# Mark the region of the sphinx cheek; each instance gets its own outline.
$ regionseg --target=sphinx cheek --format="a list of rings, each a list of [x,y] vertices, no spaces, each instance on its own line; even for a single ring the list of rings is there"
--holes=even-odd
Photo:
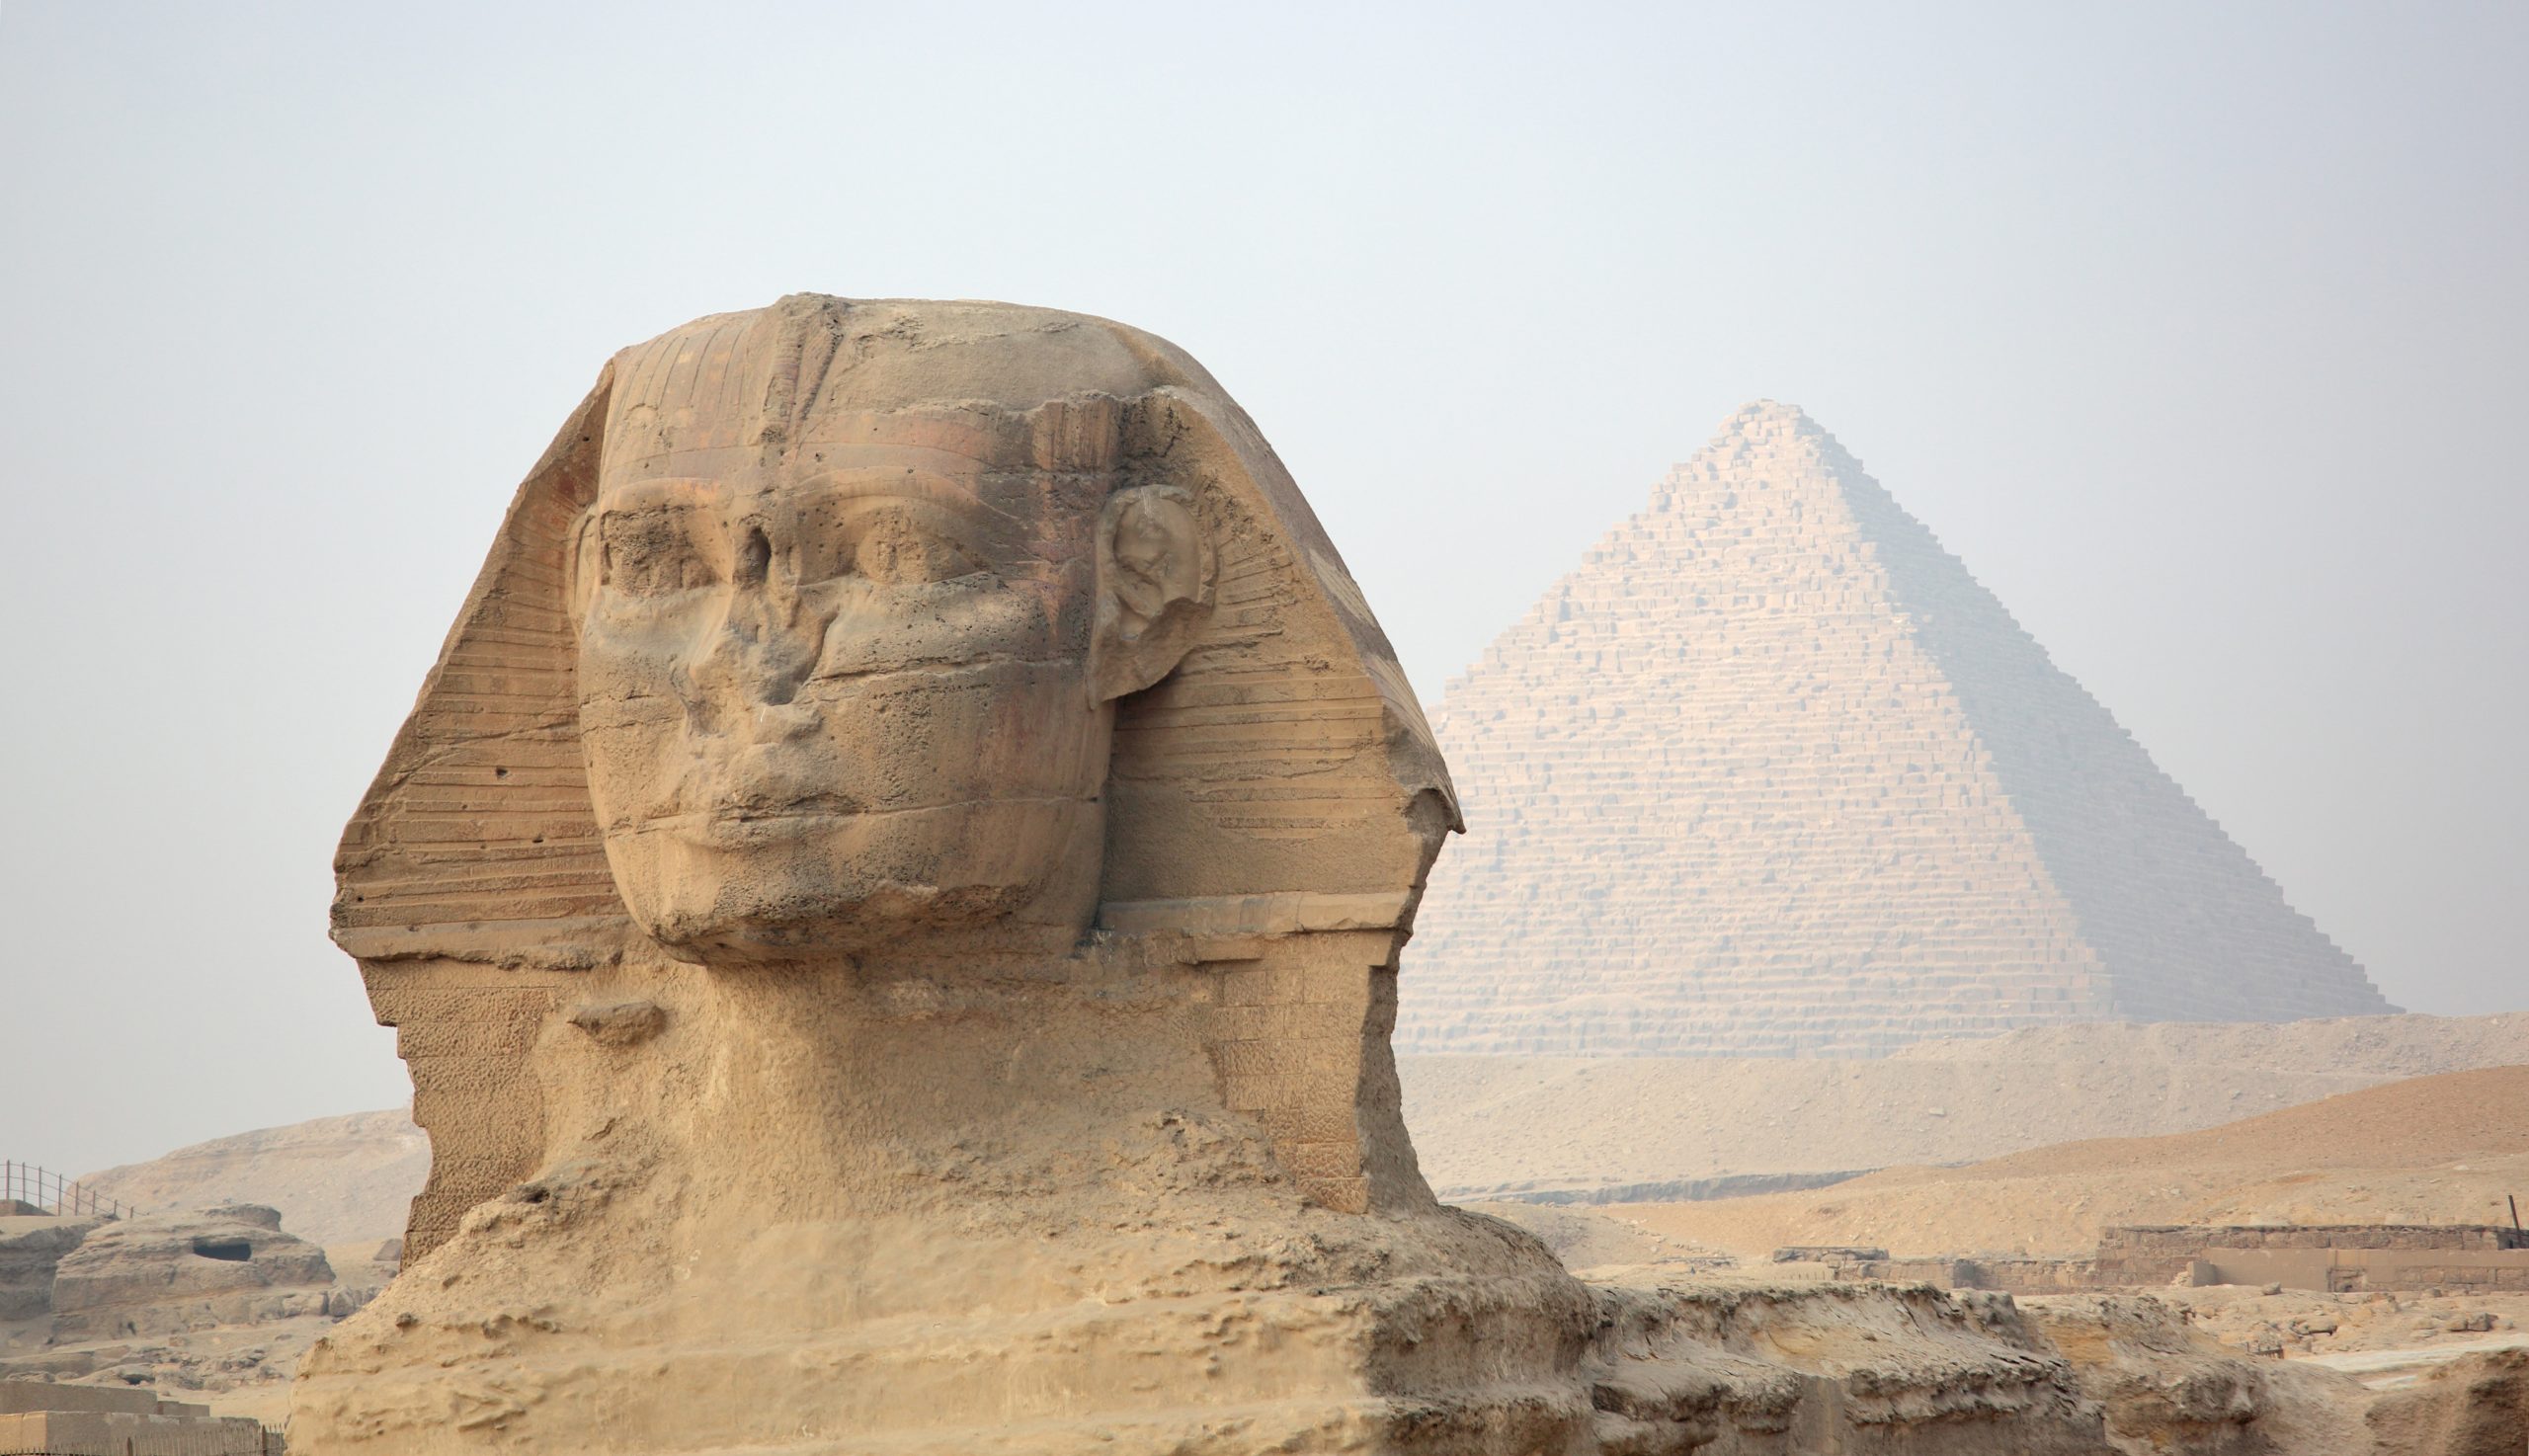
[[[932,589],[911,594],[861,586],[837,594],[812,678],[841,679],[929,667],[950,667],[1005,662],[1038,662],[1083,654],[1086,640],[1064,647],[1042,593],[1031,586]]]
[[[691,755],[691,670],[680,642],[653,634],[622,634],[592,626],[584,635],[577,667],[580,734],[593,805],[602,831],[617,832],[643,819],[677,811],[679,791]]]

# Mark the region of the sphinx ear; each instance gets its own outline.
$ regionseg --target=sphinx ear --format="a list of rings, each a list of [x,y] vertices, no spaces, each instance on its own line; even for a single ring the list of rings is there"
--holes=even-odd
[[[1121,490],[1109,498],[1099,521],[1096,559],[1097,602],[1089,661],[1093,706],[1148,687],[1175,669],[1211,614],[1215,552],[1189,492],[1172,485],[1150,485]]]

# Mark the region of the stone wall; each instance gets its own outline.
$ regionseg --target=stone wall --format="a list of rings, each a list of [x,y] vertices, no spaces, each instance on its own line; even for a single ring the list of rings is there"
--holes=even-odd
[[[276,1456],[284,1449],[281,1438],[253,1419],[239,1417],[172,1416],[77,1412],[43,1412],[0,1416],[0,1456]]]
[[[2185,1273],[2191,1261],[2203,1259],[2214,1249],[2255,1252],[2351,1250],[2444,1251],[2490,1252],[2529,1248],[2517,1231],[2492,1226],[2378,1225],[2310,1226],[2118,1226],[2102,1229],[2096,1257],[2103,1275],[2128,1284],[2166,1283]]]
[[[279,1456],[283,1441],[253,1418],[212,1416],[207,1406],[159,1399],[150,1389],[70,1385],[36,1381],[0,1381],[0,1456]]]
[[[2102,1231],[2096,1261],[2101,1280],[2118,1285],[2157,1285],[2185,1279],[2195,1283],[2283,1283],[2288,1287],[2338,1292],[2438,1287],[2482,1292],[2529,1291],[2529,1239],[2514,1229],[2492,1226],[2350,1225],[2342,1226],[2115,1226]]]
[[[2449,1294],[2529,1293],[2529,1249],[2491,1253],[2443,1250],[2241,1250],[2216,1247],[2188,1268],[2190,1281],[2199,1284],[2280,1284],[2288,1288],[2336,1293],[2437,1289]]]
[[[2269,1284],[2326,1292],[2441,1288],[2454,1293],[2529,1292],[2529,1239],[2511,1229],[2487,1226],[2130,1226],[2105,1229],[2093,1257],[1899,1255],[1871,1248],[1825,1246],[1776,1249],[1768,1273],[1792,1281],[1869,1281],[2024,1295],[2092,1292],[2181,1284]]]

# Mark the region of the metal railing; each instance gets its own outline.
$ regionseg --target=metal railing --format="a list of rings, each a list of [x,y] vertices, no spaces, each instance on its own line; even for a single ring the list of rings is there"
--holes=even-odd
[[[117,1221],[135,1212],[130,1206],[87,1188],[80,1183],[34,1165],[0,1161],[0,1204],[22,1203],[53,1215],[69,1217],[95,1216]]]

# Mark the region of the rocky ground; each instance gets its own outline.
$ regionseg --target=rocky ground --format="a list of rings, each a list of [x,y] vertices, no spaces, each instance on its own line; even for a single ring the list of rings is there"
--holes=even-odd
[[[1811,1192],[1671,1204],[1473,1204],[1529,1229],[1586,1276],[1614,1284],[1678,1282],[1712,1290],[1760,1289],[1779,1275],[1768,1253],[1785,1244],[1869,1244],[1911,1254],[2088,1253],[2101,1223],[2508,1221],[2503,1192],[2529,1186],[2529,1067],[2509,1067],[2408,1080],[2182,1135],[2063,1143],[1958,1168],[1902,1168]],[[2452,1294],[2437,1290],[2336,1295],[2243,1285],[2019,1297],[2011,1302],[2045,1345],[2071,1362],[2084,1393],[2107,1409],[2109,1442],[2120,1453],[2299,1456],[2515,1456],[2529,1445],[2529,1294]]]
[[[224,1205],[187,1212],[147,1214],[122,1221],[0,1218],[0,1272],[7,1274],[8,1319],[0,1320],[0,1378],[150,1387],[163,1397],[209,1405],[214,1415],[250,1416],[276,1424],[286,1413],[287,1384],[307,1348],[339,1321],[374,1297],[394,1273],[395,1248],[375,1240],[324,1249],[283,1231],[277,1211],[254,1205]]]
[[[2154,1296],[2190,1311],[2194,1324],[2226,1346],[2253,1354],[2281,1357],[2377,1355],[2394,1350],[2417,1355],[2407,1362],[2349,1359],[2325,1361],[2335,1368],[2410,1381],[2414,1369],[2470,1350],[2529,1346],[2529,1295],[2508,1293],[2447,1297],[2428,1291],[2338,1295],[2228,1285],[2154,1291]],[[2074,1300],[2079,1296],[2023,1296],[2021,1304],[2039,1308]]]

